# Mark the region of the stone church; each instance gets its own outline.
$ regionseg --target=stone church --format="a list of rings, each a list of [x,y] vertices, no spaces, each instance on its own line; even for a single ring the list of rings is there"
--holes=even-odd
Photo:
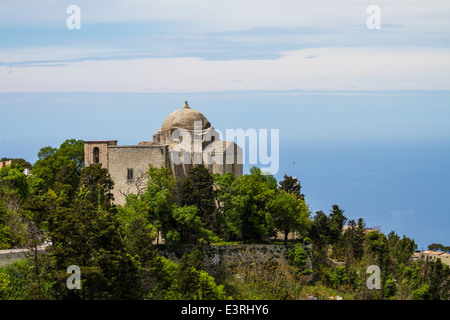
[[[156,167],[165,167],[170,169],[179,186],[188,175],[191,168],[203,163],[212,173],[232,173],[238,177],[243,174],[242,155],[242,149],[232,141],[221,141],[218,133],[202,113],[190,107],[186,101],[183,107],[172,112],[153,136],[153,141],[142,141],[135,145],[118,145],[118,140],[106,140],[84,141],[84,147],[85,167],[94,164],[99,164],[108,170],[115,184],[113,192],[116,204],[124,205],[126,196],[131,193],[139,194],[145,190],[147,182],[146,173],[150,164]]]

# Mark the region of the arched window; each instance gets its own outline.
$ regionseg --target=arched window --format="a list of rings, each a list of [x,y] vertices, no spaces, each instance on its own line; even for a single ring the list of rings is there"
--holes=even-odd
[[[99,162],[99,148],[97,147],[96,146],[93,150],[93,162],[96,164],[100,163]]]

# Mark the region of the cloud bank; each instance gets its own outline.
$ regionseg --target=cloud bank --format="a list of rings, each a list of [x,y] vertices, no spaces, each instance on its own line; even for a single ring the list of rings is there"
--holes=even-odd
[[[378,1],[381,11],[381,30],[367,30],[367,5],[355,0],[346,0],[310,2],[289,0],[214,0],[178,0],[78,1],[77,5],[81,8],[81,30],[67,30],[66,25],[68,1],[26,1],[8,2],[0,4],[0,29],[2,33],[2,49],[0,53],[0,92],[193,92],[258,90],[450,90],[450,23],[447,18],[450,13],[450,4],[444,0],[418,1],[414,0]]]

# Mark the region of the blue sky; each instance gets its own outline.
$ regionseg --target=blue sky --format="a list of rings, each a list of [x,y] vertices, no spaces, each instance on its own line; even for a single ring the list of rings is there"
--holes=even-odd
[[[356,0],[295,1],[291,0],[183,0],[75,1],[80,8],[81,30],[69,30],[66,26],[67,8],[73,1],[3,1],[0,7],[0,156],[23,157],[33,163],[40,148],[47,145],[57,146],[66,139],[118,139],[120,144],[135,144],[142,140],[149,140],[170,112],[182,106],[185,100],[208,117],[214,127],[223,131],[228,128],[280,129],[280,180],[284,172],[299,177],[311,208],[328,212],[332,204],[339,203],[351,220],[363,217],[371,227],[379,225],[384,232],[394,231],[414,238],[421,249],[434,242],[449,244],[450,118],[450,4],[443,0],[360,1]],[[368,5],[379,5],[382,29],[370,30],[366,25]]]

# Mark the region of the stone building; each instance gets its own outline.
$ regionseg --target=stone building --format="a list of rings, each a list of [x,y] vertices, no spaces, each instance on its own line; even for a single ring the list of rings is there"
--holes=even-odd
[[[100,164],[108,170],[115,184],[113,192],[116,204],[124,204],[126,195],[131,193],[138,194],[145,190],[147,181],[146,172],[150,164],[156,167],[165,167],[170,169],[179,186],[188,175],[191,168],[202,163],[213,173],[224,173],[231,172],[237,176],[243,175],[242,149],[231,141],[221,141],[219,136],[205,116],[200,112],[191,108],[186,101],[182,108],[174,111],[169,115],[154,135],[152,141],[142,141],[135,145],[118,145],[117,140],[104,140],[84,141],[84,147],[85,167],[94,164]]]
[[[439,251],[428,250],[426,251],[422,251],[418,253],[415,253],[413,257],[414,260],[420,259],[421,260],[435,261],[439,259],[440,259],[442,263],[447,265],[450,266],[450,254],[446,253],[447,252]]]
[[[5,165],[5,167],[11,165],[12,161],[10,159],[9,161],[5,161],[5,162],[0,161],[0,169],[2,169]]]

